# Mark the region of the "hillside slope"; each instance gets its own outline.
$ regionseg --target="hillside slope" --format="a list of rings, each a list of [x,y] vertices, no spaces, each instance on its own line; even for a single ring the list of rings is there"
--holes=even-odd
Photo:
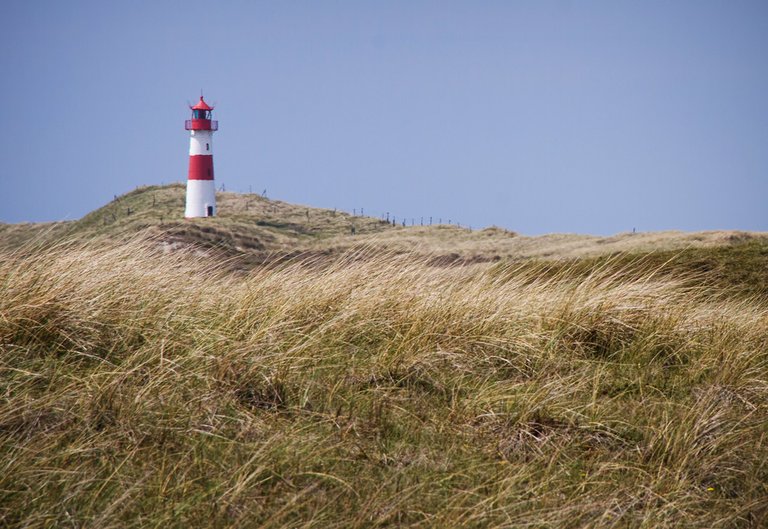
[[[351,233],[353,228],[357,234],[364,235],[388,229],[390,225],[369,217],[355,217],[343,212],[291,204],[276,200],[270,200],[257,195],[222,192],[217,193],[219,214],[216,218],[184,219],[185,188],[181,183],[162,186],[145,186],[123,195],[76,221],[44,224],[0,225],[0,239],[7,245],[14,245],[31,236],[89,240],[127,240],[140,234],[158,236],[161,240],[190,245],[213,246],[226,250],[243,252],[252,251],[290,251],[305,242]]]
[[[556,234],[528,237],[497,227],[473,230],[452,225],[414,226],[394,226],[377,218],[352,215],[346,212],[292,204],[255,195],[226,192],[217,192],[218,216],[214,218],[183,219],[185,191],[182,184],[137,188],[76,221],[53,223],[8,225],[0,223],[0,245],[15,247],[34,237],[50,240],[63,238],[104,241],[127,240],[139,234],[150,235],[175,246],[193,245],[216,248],[234,255],[241,254],[256,262],[276,253],[336,253],[369,246],[396,253],[418,253],[437,257],[439,262],[448,263],[457,261],[470,262],[504,259],[568,259],[617,253],[672,251],[694,248],[728,247],[750,241],[762,244],[768,242],[768,234],[732,231],[624,233],[609,237],[571,234]]]

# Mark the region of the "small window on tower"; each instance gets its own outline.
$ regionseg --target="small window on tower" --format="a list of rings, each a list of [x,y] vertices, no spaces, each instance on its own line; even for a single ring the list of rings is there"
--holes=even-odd
[[[206,143],[206,149],[208,152],[209,148],[209,143]]]

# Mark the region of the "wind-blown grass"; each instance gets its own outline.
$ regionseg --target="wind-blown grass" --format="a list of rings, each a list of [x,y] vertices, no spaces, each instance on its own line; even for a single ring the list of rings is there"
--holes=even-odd
[[[379,255],[363,251],[324,261],[283,263],[240,275],[200,253],[161,252],[148,240],[111,248],[61,244],[50,248],[24,249],[0,256],[0,519],[6,526],[173,527],[368,527],[372,526],[565,527],[762,527],[768,520],[768,309],[760,299],[719,299],[684,277],[673,279],[644,262],[596,264],[590,271],[562,268],[547,274],[506,262],[450,267],[429,266],[427,258]]]

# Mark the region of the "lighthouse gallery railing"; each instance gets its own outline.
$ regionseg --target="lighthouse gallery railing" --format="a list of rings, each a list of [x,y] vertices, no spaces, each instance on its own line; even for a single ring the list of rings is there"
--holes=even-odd
[[[185,120],[185,130],[207,130],[218,131],[218,120],[196,119],[190,120]]]

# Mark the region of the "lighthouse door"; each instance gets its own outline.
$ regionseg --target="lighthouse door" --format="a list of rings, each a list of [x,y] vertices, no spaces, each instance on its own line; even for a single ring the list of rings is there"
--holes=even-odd
[[[206,209],[207,210],[206,212],[207,216],[212,217],[213,215],[213,206],[207,206]]]

